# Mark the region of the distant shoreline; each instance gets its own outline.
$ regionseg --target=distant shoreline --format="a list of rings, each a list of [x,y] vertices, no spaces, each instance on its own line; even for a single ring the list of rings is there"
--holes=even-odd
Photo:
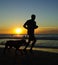
[[[58,37],[36,37],[37,40],[58,40]],[[0,37],[0,39],[22,39],[22,37]],[[25,37],[25,39],[29,39],[27,38]]]
[[[18,34],[20,35],[14,34],[0,34],[0,39],[22,39],[24,37],[26,39],[28,39],[28,35],[26,34]],[[36,39],[39,40],[58,40],[58,34],[35,34]]]

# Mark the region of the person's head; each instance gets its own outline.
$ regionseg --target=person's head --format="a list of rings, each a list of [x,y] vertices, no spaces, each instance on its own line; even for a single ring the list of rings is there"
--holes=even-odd
[[[36,17],[33,13],[31,16],[32,21],[33,19],[34,21]]]

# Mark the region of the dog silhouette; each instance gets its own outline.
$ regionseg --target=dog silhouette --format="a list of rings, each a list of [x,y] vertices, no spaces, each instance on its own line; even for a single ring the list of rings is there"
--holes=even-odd
[[[9,49],[13,47],[16,49],[15,52],[16,55],[18,53],[16,53],[18,49],[19,51],[20,46],[25,46],[26,44],[26,40],[10,40],[5,43],[4,53],[4,55],[6,51],[9,47]]]

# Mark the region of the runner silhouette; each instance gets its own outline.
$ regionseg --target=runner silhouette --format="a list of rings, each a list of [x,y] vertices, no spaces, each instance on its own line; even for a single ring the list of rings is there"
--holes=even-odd
[[[27,29],[28,41],[24,49],[25,52],[27,47],[28,47],[32,40],[32,46],[31,44],[30,52],[32,52],[32,49],[36,41],[35,35],[34,34],[34,30],[39,27],[36,25],[36,21],[35,20],[36,17],[33,13],[31,16],[31,19],[26,21],[23,26],[23,27]]]

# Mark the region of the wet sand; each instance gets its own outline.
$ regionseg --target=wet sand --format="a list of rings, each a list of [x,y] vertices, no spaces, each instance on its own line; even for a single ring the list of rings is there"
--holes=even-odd
[[[0,65],[43,65],[41,64],[45,65],[43,64],[50,65],[54,65],[52,64],[57,65],[58,65],[58,53],[54,53],[45,51],[39,51],[33,50],[33,53],[28,52],[28,51],[27,49],[27,54],[21,54],[19,51],[18,55],[15,55],[14,51],[15,53],[15,49],[12,49],[11,52],[6,52],[5,56],[3,53],[3,49],[5,48],[0,48]]]

